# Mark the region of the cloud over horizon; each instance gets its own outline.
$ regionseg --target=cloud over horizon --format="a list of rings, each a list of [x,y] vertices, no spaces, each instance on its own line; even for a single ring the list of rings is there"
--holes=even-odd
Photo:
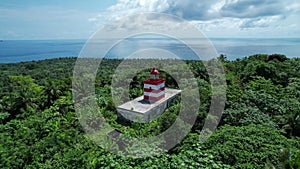
[[[218,36],[218,34],[222,35],[222,30],[226,35],[226,32],[233,34],[230,31],[236,32],[237,35],[247,32],[261,31],[261,35],[265,32],[271,34],[268,36],[273,36],[269,29],[273,29],[274,34],[280,34],[280,29],[283,33],[288,31],[286,25],[294,24],[294,28],[300,26],[300,23],[288,23],[299,16],[299,11],[300,3],[295,0],[289,0],[285,1],[277,0],[253,0],[249,1],[241,0],[216,0],[204,1],[184,0],[186,1],[178,0],[119,0],[116,4],[109,7],[105,13],[101,13],[98,17],[99,19],[105,17],[108,22],[114,20],[122,18],[124,16],[145,12],[157,12],[175,15],[189,21],[195,25],[200,29],[209,33],[211,32]],[[297,29],[292,32],[296,32],[298,37],[300,36],[300,31]],[[95,22],[97,22],[97,17],[91,19]],[[287,32],[285,36],[289,36]]]
[[[176,0],[93,0],[87,2],[76,0],[56,1],[34,1],[0,0],[0,39],[87,39],[98,29],[111,22],[129,15],[147,12],[153,12],[169,14],[177,16],[191,23],[209,37],[264,37],[268,38],[285,37],[295,37],[300,38],[300,22],[298,21],[300,16],[300,4],[299,0],[288,0],[284,1],[278,0]],[[139,27],[138,21],[130,21],[122,25],[135,30],[134,25]],[[173,28],[170,22],[169,28]],[[153,18],[152,23],[156,23]]]

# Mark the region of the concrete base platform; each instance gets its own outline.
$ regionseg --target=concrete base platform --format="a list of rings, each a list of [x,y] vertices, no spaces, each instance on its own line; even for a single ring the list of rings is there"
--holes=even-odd
[[[172,89],[166,88],[165,91],[165,97],[158,101],[154,102],[150,102],[143,99],[143,95],[135,99],[121,105],[117,107],[117,111],[119,115],[120,116],[128,120],[143,123],[147,123],[151,121],[163,113],[165,109],[169,106],[172,101],[174,100],[175,96],[181,93],[181,90]]]

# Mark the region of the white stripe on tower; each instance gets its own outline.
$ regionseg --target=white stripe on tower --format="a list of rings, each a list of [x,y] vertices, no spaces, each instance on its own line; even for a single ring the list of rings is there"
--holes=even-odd
[[[166,93],[164,92],[166,91],[162,91],[158,93],[144,92],[144,94],[145,96],[158,97]]]
[[[164,82],[158,85],[144,84],[144,88],[146,88],[150,89],[150,88],[154,90],[158,90],[166,85],[165,84]]]

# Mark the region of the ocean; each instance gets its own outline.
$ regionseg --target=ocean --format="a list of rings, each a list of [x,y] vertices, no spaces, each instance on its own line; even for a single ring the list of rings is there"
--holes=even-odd
[[[42,60],[46,59],[66,57],[77,57],[87,40],[4,40],[0,42],[0,63],[11,63]],[[211,38],[210,40],[219,54],[225,54],[229,60],[235,60],[235,59],[260,53],[267,54],[283,54],[290,58],[296,57],[300,57],[300,38],[261,39],[251,38]],[[161,48],[167,50],[174,51],[181,58],[189,60],[194,58],[185,48],[184,45],[161,39],[152,39],[151,41],[144,39],[128,39],[113,48],[107,54],[106,58],[121,58],[131,53],[134,49],[143,48]]]

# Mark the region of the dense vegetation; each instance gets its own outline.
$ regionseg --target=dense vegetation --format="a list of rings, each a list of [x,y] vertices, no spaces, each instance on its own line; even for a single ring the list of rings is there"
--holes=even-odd
[[[153,157],[141,158],[130,158],[113,154],[102,148],[86,137],[75,113],[72,96],[72,74],[76,58],[68,58],[0,65],[0,168],[300,168],[300,58],[289,59],[282,55],[269,55],[259,54],[229,62],[223,54],[219,58],[225,68],[227,87],[227,99],[225,109],[218,127],[211,137],[204,143],[199,143],[199,134],[205,121],[210,104],[211,89],[209,79],[203,63],[199,61],[185,61],[198,81],[201,103],[196,122],[191,131],[183,141],[169,151]],[[98,71],[95,83],[98,104],[102,114],[111,125],[126,134],[135,137],[147,137],[158,134],[167,129],[177,117],[181,101],[176,102],[170,107],[158,118],[148,124],[132,123],[120,120],[117,116],[115,107],[110,90],[112,76],[116,67],[120,64],[122,60],[104,60],[101,64],[101,70]],[[135,76],[130,83],[130,97],[134,98],[142,94],[142,82],[148,73],[144,71]],[[176,81],[166,73],[162,72],[162,76],[167,80],[167,87],[177,87]]]

